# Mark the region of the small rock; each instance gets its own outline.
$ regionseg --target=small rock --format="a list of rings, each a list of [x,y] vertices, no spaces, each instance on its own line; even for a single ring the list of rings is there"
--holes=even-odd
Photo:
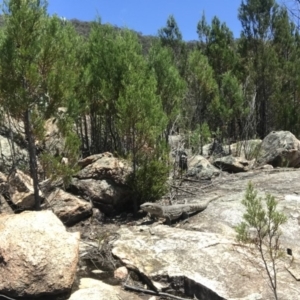
[[[124,267],[121,267],[115,270],[114,273],[114,278],[121,279],[119,280],[124,280],[128,275],[128,271],[126,267],[122,266]]]
[[[105,273],[101,270],[92,270],[91,272],[94,274],[98,274]]]
[[[153,285],[157,288],[158,291],[162,291],[162,290],[167,288],[167,286],[161,283],[156,281],[152,281]]]

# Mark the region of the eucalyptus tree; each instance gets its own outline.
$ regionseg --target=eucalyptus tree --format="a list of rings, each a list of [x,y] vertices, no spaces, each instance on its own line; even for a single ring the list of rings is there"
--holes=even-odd
[[[36,150],[36,135],[42,131],[38,125],[42,123],[42,116],[48,117],[55,113],[59,106],[66,106],[66,102],[72,97],[75,75],[73,71],[75,46],[73,37],[74,31],[57,17],[47,17],[47,0],[5,0],[3,5],[5,20],[5,37],[1,45],[1,55],[0,59],[1,69],[0,77],[1,97],[1,104],[6,107],[13,117],[23,120],[28,147],[30,162],[30,173],[33,179],[35,202],[35,208],[40,210],[40,201],[38,185]]]

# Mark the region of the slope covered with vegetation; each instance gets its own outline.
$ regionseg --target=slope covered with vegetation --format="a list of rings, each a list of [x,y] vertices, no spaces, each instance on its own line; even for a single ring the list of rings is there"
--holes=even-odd
[[[176,130],[189,136],[187,147],[197,149],[214,136],[223,141],[240,140],[257,137],[263,138],[269,131],[279,129],[291,131],[298,136],[300,132],[299,111],[300,71],[298,67],[300,58],[300,36],[285,7],[280,6],[275,0],[243,0],[237,13],[243,28],[239,39],[234,39],[232,31],[216,17],[209,24],[203,15],[196,28],[199,38],[197,42],[185,43],[174,17],[170,15],[165,26],[158,31],[157,37],[146,37],[127,29],[120,30],[110,25],[104,25],[99,21],[87,23],[76,20],[69,22],[54,16],[47,16],[47,0],[10,0],[4,5],[3,25],[0,38],[0,104],[9,115],[24,122],[30,157],[30,171],[35,183],[36,194],[38,199],[36,140],[42,141],[45,135],[43,124],[50,116],[57,116],[59,106],[67,109],[59,123],[61,133],[66,139],[64,155],[69,158],[69,169],[60,169],[61,174],[69,176],[79,156],[85,156],[106,151],[133,160],[133,183],[144,187],[144,192],[150,189],[144,182],[150,182],[145,173],[161,177],[154,181],[155,191],[163,191],[157,185],[165,180],[167,172],[166,156],[168,135]],[[50,153],[44,153],[44,158],[52,168],[58,167]]]

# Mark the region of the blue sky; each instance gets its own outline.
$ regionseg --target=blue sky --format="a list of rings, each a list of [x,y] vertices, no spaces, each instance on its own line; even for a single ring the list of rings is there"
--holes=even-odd
[[[195,40],[198,38],[196,32],[197,24],[201,17],[204,10],[208,23],[216,14],[222,22],[226,22],[227,26],[231,29],[236,37],[240,36],[241,26],[237,16],[241,0],[48,0],[49,5],[48,10],[49,14],[55,13],[68,19],[77,19],[87,21],[94,20],[97,15],[101,17],[102,23],[108,23],[122,27],[126,27],[133,29],[146,35],[153,35],[157,34],[158,29],[165,26],[168,16],[173,14],[183,35],[184,40]]]

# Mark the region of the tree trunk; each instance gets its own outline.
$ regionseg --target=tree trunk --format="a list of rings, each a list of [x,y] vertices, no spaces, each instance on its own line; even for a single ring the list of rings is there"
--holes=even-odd
[[[34,195],[35,201],[35,210],[40,210],[41,208],[41,200],[39,196],[38,178],[37,165],[36,152],[35,143],[35,139],[32,130],[30,115],[30,109],[27,109],[24,115],[24,122],[25,132],[28,143],[28,149],[30,165],[30,173],[33,180]]]

